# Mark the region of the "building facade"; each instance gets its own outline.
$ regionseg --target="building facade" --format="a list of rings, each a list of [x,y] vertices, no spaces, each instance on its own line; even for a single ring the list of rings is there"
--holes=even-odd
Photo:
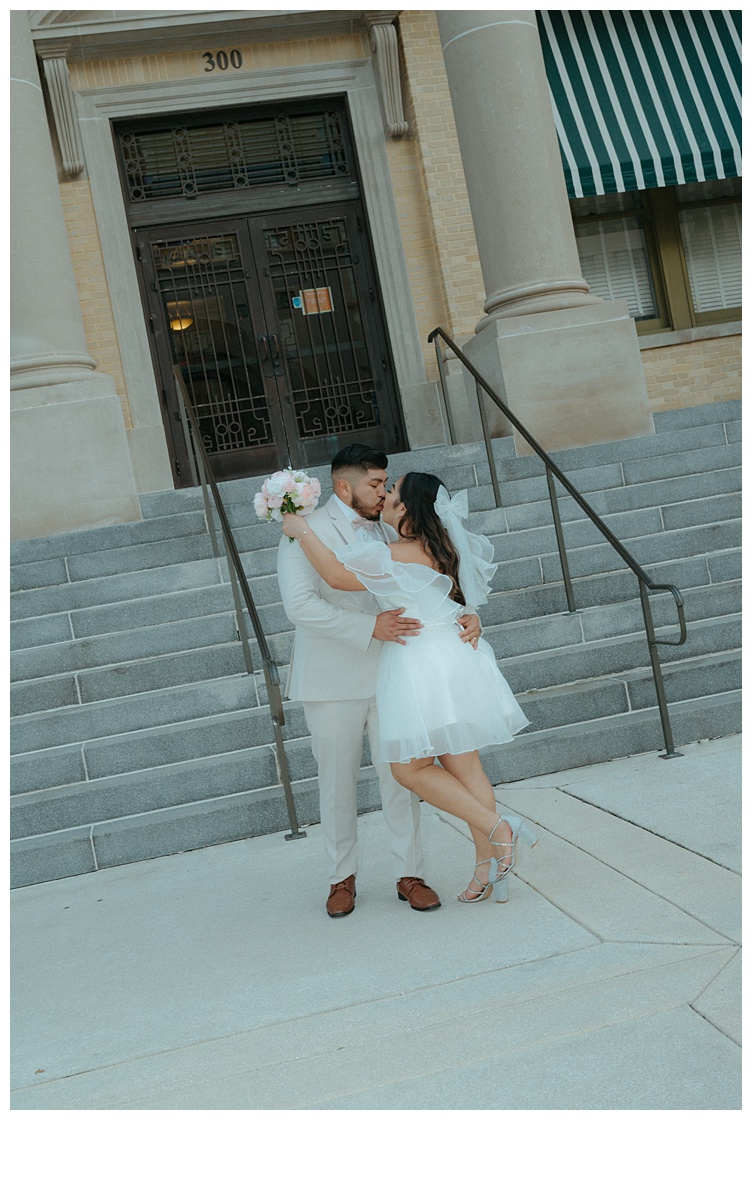
[[[431,330],[444,328],[548,450],[651,432],[653,411],[740,396],[741,295],[739,114],[740,14],[496,11],[16,11],[12,12],[12,302],[11,395],[13,536],[26,538],[139,518],[139,495],[193,484],[174,375],[178,370],[199,409],[200,431],[221,479],[258,475],[286,464],[320,466],[347,440],[369,441],[389,452],[478,437],[477,399],[451,354],[447,357],[449,415],[444,408]]]

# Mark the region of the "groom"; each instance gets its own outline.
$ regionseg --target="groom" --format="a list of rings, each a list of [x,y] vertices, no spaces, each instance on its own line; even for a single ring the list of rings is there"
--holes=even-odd
[[[404,608],[381,613],[371,593],[332,590],[318,575],[298,545],[282,537],[278,553],[278,579],[285,612],[295,627],[295,639],[286,692],[291,699],[302,701],[318,770],[322,835],[329,864],[330,890],[325,909],[331,917],[343,917],[355,910],[357,862],[357,814],[356,791],[365,731],[372,747],[377,744],[378,721],[375,696],[382,641],[405,643],[405,638],[420,635],[420,622],[403,617]],[[344,545],[366,540],[390,540],[379,520],[386,492],[387,458],[383,452],[357,443],[340,450],[331,463],[333,494],[325,505],[307,519],[313,531],[335,552]],[[418,912],[440,908],[439,895],[424,882],[424,864],[419,825],[419,800],[396,782],[387,763],[375,764],[389,843],[395,863],[398,896]],[[463,616],[463,641],[480,633],[478,617]]]

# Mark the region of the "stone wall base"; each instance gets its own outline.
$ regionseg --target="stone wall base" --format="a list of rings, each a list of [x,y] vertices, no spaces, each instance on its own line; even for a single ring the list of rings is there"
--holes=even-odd
[[[10,426],[11,450],[10,454],[12,539],[33,538],[140,519],[141,513],[123,419],[122,405],[112,385],[110,394],[97,394],[108,377],[99,375],[94,380],[14,391]]]
[[[628,315],[626,303],[605,302],[596,305],[503,319],[482,330],[462,347],[464,354],[498,392],[505,386],[508,406],[545,450],[565,449],[654,433],[654,429],[634,322]],[[481,436],[474,381],[465,371],[470,433],[473,439]],[[515,431],[491,403],[487,404],[492,436],[505,436]],[[518,455],[531,452],[524,440],[515,432],[515,441]]]

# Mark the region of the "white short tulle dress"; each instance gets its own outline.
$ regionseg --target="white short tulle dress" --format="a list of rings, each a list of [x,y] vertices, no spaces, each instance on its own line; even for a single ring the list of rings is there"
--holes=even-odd
[[[373,761],[406,762],[410,759],[461,753],[511,741],[529,722],[499,669],[490,645],[481,638],[476,649],[460,640],[457,619],[463,608],[449,598],[451,579],[424,565],[395,563],[386,545],[376,541],[349,546],[339,551],[337,557],[373,593],[383,611],[404,607],[404,616],[421,620],[423,627],[418,635],[406,639],[406,645],[388,641],[382,645],[377,691],[379,746],[371,746]]]

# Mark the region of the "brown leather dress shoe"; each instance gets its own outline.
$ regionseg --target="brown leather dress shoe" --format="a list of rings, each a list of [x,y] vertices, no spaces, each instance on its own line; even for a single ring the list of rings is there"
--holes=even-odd
[[[348,915],[353,911],[356,892],[355,885],[355,876],[351,875],[345,879],[331,886],[329,896],[326,903],[326,911],[330,917],[342,917]]]
[[[413,910],[420,911],[430,911],[441,907],[441,903],[436,892],[426,884],[424,880],[416,877],[403,877],[397,883],[397,891],[399,899],[408,902]]]

